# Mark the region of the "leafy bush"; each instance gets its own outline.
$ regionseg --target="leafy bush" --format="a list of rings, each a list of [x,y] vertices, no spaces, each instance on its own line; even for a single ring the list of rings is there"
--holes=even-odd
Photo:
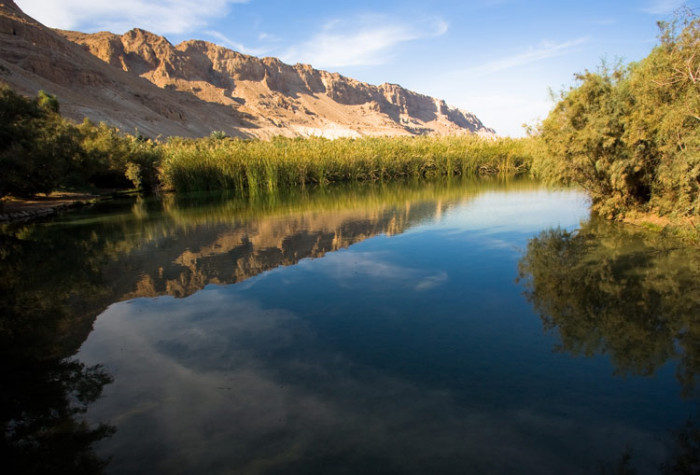
[[[21,197],[27,197],[40,193],[48,193],[62,187],[132,188],[153,189],[158,183],[158,168],[160,160],[160,150],[154,142],[138,137],[122,133],[117,129],[103,124],[95,125],[88,120],[77,126],[62,118],[59,113],[59,103],[55,96],[42,91],[33,99],[19,95],[5,85],[0,86],[0,197],[11,194]]]
[[[661,43],[644,60],[626,67],[602,68],[596,72],[586,72],[577,76],[579,85],[561,93],[560,100],[541,126],[541,136],[549,151],[533,167],[549,181],[579,184],[591,194],[594,210],[607,217],[622,217],[631,209],[683,216],[700,215],[700,54],[700,21],[688,15],[681,33],[676,33],[677,23],[661,25]]]
[[[75,128],[66,123],[58,114],[58,107],[56,98],[41,91],[37,99],[29,99],[16,93],[6,86],[0,84],[0,168],[3,172],[0,176],[0,197],[9,194],[20,196],[29,196],[39,193],[48,193],[57,187],[67,172],[74,157],[80,153],[78,137]]]
[[[139,136],[125,135],[115,128],[102,123],[96,126],[86,119],[79,127],[82,135],[82,146],[84,153],[82,166],[83,174],[78,180],[101,188],[127,188],[131,186],[141,189],[149,190],[155,188],[158,182],[158,173],[157,168],[160,161],[160,152],[158,147],[154,142]]]

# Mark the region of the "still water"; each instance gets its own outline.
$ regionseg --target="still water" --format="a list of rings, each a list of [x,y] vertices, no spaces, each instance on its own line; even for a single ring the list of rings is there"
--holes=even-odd
[[[121,200],[45,222],[3,227],[2,300],[3,451],[11,468],[37,470],[49,467],[127,473],[611,473],[630,467],[640,473],[658,473],[691,464],[698,448],[698,395],[695,385],[700,364],[700,251],[640,230],[589,219],[586,196],[576,190],[548,191],[531,182],[478,182],[372,185],[303,190],[243,199],[223,194]]]

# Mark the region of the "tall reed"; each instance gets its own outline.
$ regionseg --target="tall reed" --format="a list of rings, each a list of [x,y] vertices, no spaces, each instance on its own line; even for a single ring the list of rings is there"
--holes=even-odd
[[[321,138],[296,139],[276,138],[270,141],[213,138],[199,139],[174,139],[163,145],[163,161],[161,169],[161,180],[165,187],[180,191],[225,189],[246,190],[251,193],[310,183],[388,180],[401,177],[472,176],[488,174],[520,174],[528,171],[536,152],[531,140],[503,138],[492,140],[471,136],[449,137],[422,137],[373,138],[328,140]]]

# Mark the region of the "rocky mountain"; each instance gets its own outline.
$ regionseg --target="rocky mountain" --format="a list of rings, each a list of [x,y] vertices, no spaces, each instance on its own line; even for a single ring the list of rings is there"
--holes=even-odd
[[[58,96],[63,115],[81,121],[85,116],[97,122],[103,121],[131,132],[136,129],[149,136],[168,135],[197,136],[207,135],[215,125],[233,135],[249,125],[231,109],[217,104],[206,104],[190,94],[162,89],[135,75],[119,70],[88,53],[84,49],[25,15],[12,1],[0,0],[0,81],[7,83],[18,92],[33,96],[41,89]]]
[[[203,136],[219,129],[232,136],[268,138],[276,135],[295,136],[355,137],[368,135],[465,134],[495,135],[494,130],[485,127],[475,115],[449,106],[444,101],[410,91],[394,84],[370,85],[338,74],[314,69],[308,65],[288,65],[275,58],[259,58],[242,54],[208,42],[193,40],[173,45],[165,38],[140,29],[134,29],[122,35],[105,32],[90,34],[49,29],[24,14],[13,1],[4,0],[0,5],[0,79],[20,92],[31,95],[42,89],[58,96],[64,115],[79,121],[86,117],[111,124],[128,131],[136,129],[149,136]]]

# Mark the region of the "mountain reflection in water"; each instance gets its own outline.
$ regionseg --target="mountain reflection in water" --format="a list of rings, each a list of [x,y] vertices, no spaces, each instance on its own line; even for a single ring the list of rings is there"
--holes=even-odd
[[[72,213],[58,219],[33,223],[3,224],[0,230],[0,351],[3,388],[1,397],[3,440],[0,451],[5,468],[13,472],[63,471],[92,472],[101,470],[107,462],[91,451],[92,443],[112,434],[115,428],[105,424],[87,424],[82,415],[114,378],[100,365],[87,366],[73,358],[92,329],[94,318],[112,303],[137,297],[164,295],[185,297],[211,284],[235,283],[279,266],[291,265],[306,257],[318,257],[379,234],[392,235],[442,210],[442,200],[469,196],[501,185],[482,182],[467,187],[443,185],[361,186],[289,191],[288,196],[274,195],[240,198],[225,193],[144,199],[140,197],[100,203],[95,209]]]
[[[679,431],[696,409],[691,382],[697,370],[697,321],[692,313],[698,300],[683,297],[683,291],[696,293],[693,250],[676,251],[670,261],[639,256],[661,256],[646,239],[613,225],[578,224],[587,217],[587,201],[576,191],[549,192],[529,182],[504,183],[480,181],[333,187],[246,198],[224,195],[177,196],[106,203],[93,210],[42,223],[3,227],[0,343],[16,342],[4,354],[15,362],[6,371],[30,370],[45,359],[67,365],[65,372],[38,371],[33,381],[67,380],[54,403],[31,397],[26,400],[48,409],[72,401],[68,418],[89,432],[70,460],[85,457],[115,473],[332,473],[466,473],[589,473],[622,462],[644,474],[686,459],[693,442],[690,429]],[[614,303],[623,294],[654,316],[625,315]],[[6,435],[28,411],[9,405],[2,421]],[[542,229],[558,228],[591,237],[582,244]],[[5,438],[5,446],[21,459],[25,442]],[[6,378],[20,395],[35,391],[11,378]],[[633,243],[651,252],[622,258]],[[608,257],[595,244],[612,243]],[[673,369],[682,377],[679,392]],[[588,301],[596,311],[583,312]]]

